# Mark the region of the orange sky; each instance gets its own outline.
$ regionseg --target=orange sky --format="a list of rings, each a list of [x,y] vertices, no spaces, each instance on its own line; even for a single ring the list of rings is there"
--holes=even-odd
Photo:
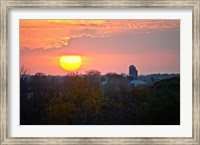
[[[84,73],[86,71],[95,69],[101,71],[103,75],[108,72],[124,73],[128,73],[128,69],[129,65],[133,64],[137,67],[139,74],[162,73],[180,73],[180,20],[20,20],[20,65],[24,66],[28,69],[30,74],[34,74],[38,72],[42,72],[46,74],[57,75],[64,75],[70,72],[62,69],[59,65],[59,57],[62,55],[80,55],[83,59],[83,65],[75,72]]]

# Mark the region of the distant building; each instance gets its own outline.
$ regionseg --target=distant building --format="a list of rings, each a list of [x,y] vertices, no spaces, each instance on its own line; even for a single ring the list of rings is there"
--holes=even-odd
[[[137,80],[138,78],[138,72],[135,66],[134,65],[130,65],[129,68],[129,78],[132,80]]]
[[[137,87],[141,87],[140,88],[148,86],[146,85],[148,84],[144,81],[140,80],[138,80],[138,72],[135,66],[134,65],[130,65],[129,68],[129,75],[127,76],[129,80],[129,85],[130,89]]]

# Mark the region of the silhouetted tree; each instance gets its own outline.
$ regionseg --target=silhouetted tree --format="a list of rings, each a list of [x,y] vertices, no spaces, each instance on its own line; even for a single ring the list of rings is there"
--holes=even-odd
[[[180,124],[180,78],[178,77],[173,77],[175,78],[166,79],[158,82],[154,84],[154,86],[150,89],[150,93],[147,101],[148,103],[148,107],[150,120],[150,124],[163,125],[176,125]]]
[[[63,95],[59,97],[56,101],[51,103],[47,110],[48,118],[50,123],[57,124],[96,124],[99,111],[102,105],[102,89],[99,84],[96,84],[90,85],[90,81],[87,77],[75,76],[67,76],[64,81],[62,88],[62,91]],[[99,83],[101,83],[97,81],[93,82]],[[56,120],[55,118],[56,115]]]
[[[59,77],[59,79],[54,76],[47,76],[42,73],[37,73],[34,75],[27,75],[27,69],[23,68],[20,71],[20,124],[27,125],[25,124],[34,125],[41,124],[78,125],[88,125],[92,124],[105,125],[144,125],[148,124],[153,125],[180,124],[180,78],[177,77],[160,81],[151,86],[140,88],[136,87],[130,88],[129,81],[124,74],[109,73],[104,76],[102,76],[100,72],[96,70],[87,71],[85,75],[83,75],[76,73],[69,74],[64,77]]]
[[[20,68],[20,124],[28,124],[29,122],[28,118],[27,117],[29,113],[29,110],[27,109],[28,107],[28,99],[27,101],[28,97],[29,81],[28,82],[29,77],[28,74],[28,70],[23,66],[21,67]]]

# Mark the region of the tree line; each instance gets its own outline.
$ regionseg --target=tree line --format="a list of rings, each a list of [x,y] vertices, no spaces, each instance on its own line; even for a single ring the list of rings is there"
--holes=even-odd
[[[180,124],[180,77],[175,77],[159,81],[152,86],[130,88],[128,79],[123,74],[109,73],[106,75],[107,79],[106,83],[103,84],[105,78],[101,76],[100,72],[95,70],[86,72],[86,75],[74,74],[69,74],[62,78],[61,82],[57,80],[55,76],[49,77],[42,73],[37,73],[34,75],[28,75],[26,69],[22,69],[20,76],[20,124],[23,125],[176,125]]]

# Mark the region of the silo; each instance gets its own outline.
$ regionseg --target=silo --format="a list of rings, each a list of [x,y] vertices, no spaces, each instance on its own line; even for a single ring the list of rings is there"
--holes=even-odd
[[[138,78],[138,72],[135,66],[134,65],[130,65],[129,68],[129,75],[132,76],[133,76],[133,80],[137,80]]]

